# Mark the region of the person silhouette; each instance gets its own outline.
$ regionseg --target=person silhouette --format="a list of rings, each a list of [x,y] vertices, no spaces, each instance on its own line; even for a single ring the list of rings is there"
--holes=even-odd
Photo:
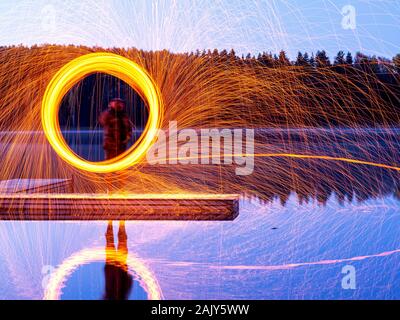
[[[120,221],[118,235],[118,246],[117,251],[115,248],[112,221],[109,221],[105,235],[106,239],[106,263],[104,268],[105,282],[105,291],[103,299],[106,300],[127,300],[131,290],[133,281],[131,276],[128,271],[127,260],[128,255],[127,242],[127,236],[124,221]]]
[[[105,154],[105,159],[108,160],[116,157],[126,151],[127,146],[132,136],[133,125],[126,112],[126,105],[125,101],[119,98],[113,98],[108,105],[108,109],[102,112],[99,118],[99,124],[104,128],[103,147]]]
[[[99,117],[99,123],[103,128],[103,147],[105,156],[105,160],[110,160],[120,155],[125,152],[132,138],[132,130],[134,129],[134,125],[130,120],[126,110],[126,104],[124,100],[119,98],[114,98],[109,102],[107,110],[103,111]],[[107,192],[115,188],[123,188],[127,182],[125,179],[118,179],[113,173],[104,175]]]

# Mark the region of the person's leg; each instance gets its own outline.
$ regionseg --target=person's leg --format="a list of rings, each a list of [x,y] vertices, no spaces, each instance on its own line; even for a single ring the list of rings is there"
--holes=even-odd
[[[113,231],[113,227],[112,220],[108,222],[107,230],[105,235],[106,239],[106,246],[105,251],[106,259],[104,268],[105,284],[105,292],[103,298],[106,300],[115,300],[117,296],[117,292],[116,288],[118,279],[117,274],[118,274],[115,259],[116,255],[114,239]]]
[[[120,221],[119,225],[118,238],[119,243],[118,243],[119,269],[120,267],[120,285],[121,283],[119,294],[119,298],[124,300],[128,299],[130,293],[132,289],[133,280],[132,275],[128,272],[127,257],[128,259],[127,236],[125,226],[125,221]]]
[[[108,224],[105,236],[106,238],[106,251],[108,254],[109,250],[111,251],[115,251],[115,247],[113,231],[113,226],[112,221],[109,221]]]
[[[117,188],[119,192],[127,192],[128,190],[127,185],[128,185],[127,181],[128,183],[127,176],[128,178],[127,171],[125,170],[118,172],[117,176],[118,176]],[[126,145],[121,145],[118,150],[118,156],[126,151]]]
[[[128,254],[127,241],[127,236],[125,226],[125,221],[120,221],[119,225],[118,238],[118,254],[120,259],[121,267],[123,270],[127,270],[127,258]]]
[[[115,178],[112,173],[105,173],[104,176],[104,180],[107,191],[107,193],[113,190],[115,185]],[[116,150],[112,149],[104,149],[105,155],[105,160],[109,160],[116,157]]]
[[[118,241],[118,251],[122,251],[127,253],[128,249],[127,248],[127,237],[125,225],[125,221],[121,221],[119,222]]]

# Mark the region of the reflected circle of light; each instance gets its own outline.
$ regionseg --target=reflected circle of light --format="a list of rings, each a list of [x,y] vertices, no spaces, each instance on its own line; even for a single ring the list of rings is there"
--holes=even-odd
[[[73,60],[65,65],[53,76],[46,89],[42,102],[41,115],[43,130],[48,141],[55,151],[64,161],[77,168],[88,172],[105,173],[120,171],[140,162],[153,143],[156,138],[157,131],[161,123],[163,111],[163,106],[161,96],[157,87],[148,73],[138,65],[129,59],[113,53],[102,52],[84,55]],[[122,80],[138,92],[141,97],[146,101],[149,111],[148,120],[143,133],[133,146],[120,155],[112,159],[98,162],[92,162],[80,157],[69,147],[61,133],[58,116],[59,107],[65,94],[78,82],[86,76],[97,72],[109,74]]]
[[[67,279],[79,266],[93,262],[106,260],[106,255],[110,254],[116,262],[126,262],[128,268],[127,272],[130,272],[138,276],[138,281],[147,293],[149,300],[160,300],[163,298],[161,289],[155,277],[148,267],[138,258],[132,254],[128,253],[127,257],[114,252],[106,253],[103,247],[84,249],[72,255],[61,263],[54,272],[52,272],[49,280],[46,286],[43,299],[46,300],[59,300],[61,296],[63,288]]]

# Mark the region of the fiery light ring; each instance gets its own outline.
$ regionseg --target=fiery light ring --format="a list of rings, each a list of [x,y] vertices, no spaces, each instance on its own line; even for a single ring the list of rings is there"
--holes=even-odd
[[[74,254],[62,262],[60,266],[52,273],[44,293],[43,300],[59,300],[61,296],[63,288],[67,279],[79,266],[98,261],[105,261],[107,253],[105,252],[104,248],[91,248],[89,249],[84,249]],[[128,272],[133,272],[140,278],[138,280],[148,295],[149,300],[159,300],[163,299],[163,294],[156,278],[149,268],[138,258],[134,255],[128,253],[127,257],[124,257],[116,252],[110,251],[108,254],[113,256],[113,260],[124,263],[126,258],[128,268]]]
[[[66,162],[79,169],[90,172],[105,173],[119,171],[138,163],[144,156],[155,140],[157,132],[161,122],[163,109],[162,100],[158,89],[154,82],[145,70],[131,60],[116,54],[102,52],[89,54],[77,58],[66,64],[56,73],[47,86],[42,102],[41,115],[43,129],[48,141],[58,155]],[[105,73],[116,77],[124,81],[133,88],[146,100],[149,110],[149,114],[147,123],[143,133],[133,146],[119,156],[112,159],[99,162],[92,162],[78,156],[68,145],[62,135],[59,124],[58,113],[62,99],[67,92],[80,80],[86,76],[96,72]]]

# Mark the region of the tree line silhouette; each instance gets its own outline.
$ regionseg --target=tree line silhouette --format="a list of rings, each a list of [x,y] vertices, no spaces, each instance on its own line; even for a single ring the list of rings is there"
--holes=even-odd
[[[48,71],[56,62],[57,56],[65,60],[77,55],[91,52],[108,51],[132,57],[137,60],[152,73],[157,66],[172,65],[177,62],[179,73],[172,74],[166,66],[162,71],[164,76],[160,77],[163,81],[169,77],[175,77],[173,84],[180,87],[185,80],[185,90],[200,90],[196,86],[196,78],[191,79],[189,75],[194,68],[208,69],[208,74],[211,78],[217,69],[220,74],[225,70],[230,71],[229,77],[242,73],[250,73],[276,91],[267,92],[259,90],[240,92],[235,97],[231,93],[226,107],[233,102],[237,108],[238,100],[245,96],[243,106],[237,113],[237,119],[244,117],[249,125],[269,127],[286,126],[294,127],[329,126],[398,126],[400,122],[400,53],[391,59],[356,53],[354,57],[350,52],[339,51],[333,59],[329,58],[326,51],[322,50],[315,53],[299,52],[293,62],[282,49],[277,55],[266,51],[255,55],[250,54],[238,56],[234,50],[198,50],[186,53],[172,53],[166,50],[158,51],[145,51],[134,48],[123,49],[79,46],[44,45],[28,47],[21,46],[0,46],[0,69],[2,86],[0,92],[4,98],[6,92],[10,96],[17,88],[12,87],[22,82],[11,78],[13,74],[7,68],[20,68],[13,71],[20,76],[26,69],[38,81],[45,79],[39,75]],[[39,60],[41,65],[40,70],[35,70],[34,66]],[[0,97],[1,107],[8,102]],[[279,81],[279,90],[271,87]],[[255,112],[263,112],[262,117],[255,116]],[[87,88],[83,95],[89,94],[91,89]],[[244,114],[247,106],[250,111],[248,115]],[[43,91],[44,82],[38,92]],[[175,87],[169,91],[177,92]],[[205,87],[202,83],[198,87]]]
[[[390,59],[383,57],[371,56],[358,52],[353,57],[352,53],[340,50],[332,61],[325,50],[319,50],[315,53],[299,52],[294,60],[290,60],[285,51],[281,50],[278,54],[263,52],[256,55],[249,54],[237,56],[234,50],[227,51],[215,49],[191,52],[187,56],[201,57],[224,62],[228,65],[263,66],[263,73],[268,74],[268,70],[296,71],[302,75],[297,77],[308,90],[299,90],[296,99],[301,108],[293,109],[287,108],[276,117],[269,119],[270,123],[281,125],[296,125],[296,121],[292,121],[288,115],[292,110],[296,113],[305,113],[312,118],[309,122],[317,126],[381,126],[400,125],[400,53]],[[323,110],[314,107],[323,105]],[[348,120],[343,119],[343,115],[348,115]],[[289,76],[287,86],[291,85]],[[299,121],[301,127],[305,122]]]
[[[239,57],[233,48],[229,52],[225,49],[220,51],[217,49],[212,50],[208,49],[202,51],[198,50],[185,54],[189,56],[217,58],[232,62],[240,61],[244,63],[260,63],[268,67],[275,68],[290,66],[308,67],[317,68],[336,67],[336,71],[341,71],[345,67],[352,67],[363,70],[369,67],[376,73],[391,73],[396,70],[398,72],[400,69],[400,53],[391,59],[385,57],[369,56],[358,51],[353,59],[352,52],[339,51],[332,61],[328,56],[325,50],[319,50],[315,53],[310,54],[306,52],[298,52],[296,59],[291,61],[284,50],[280,50],[279,54],[274,54],[270,52],[263,52],[253,56],[250,52],[246,55],[243,54]]]

